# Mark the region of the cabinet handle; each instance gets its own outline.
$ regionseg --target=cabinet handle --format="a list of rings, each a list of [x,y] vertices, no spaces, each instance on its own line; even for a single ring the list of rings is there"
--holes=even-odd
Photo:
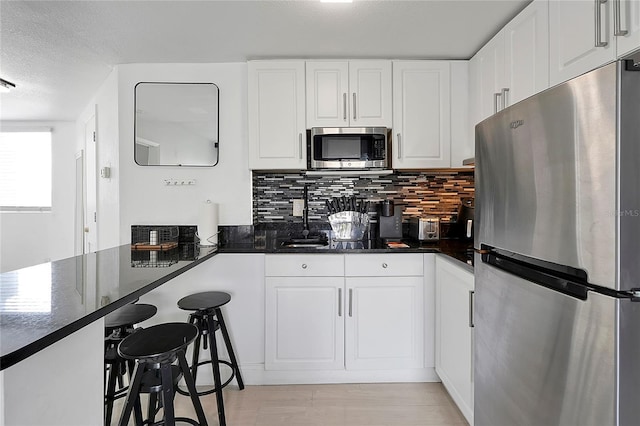
[[[388,264],[386,263],[382,263],[382,267],[386,269],[388,266]]]
[[[607,46],[608,42],[601,40],[602,15],[601,11],[601,6],[607,2],[607,0],[595,0],[595,47],[603,47]]]
[[[352,311],[353,293],[353,289],[349,289],[349,317],[352,317]]]
[[[303,264],[301,265],[302,269],[307,269],[307,264]]]
[[[303,157],[303,148],[302,133],[299,133],[299,159],[302,159]]]
[[[342,315],[342,290],[340,287],[338,290],[338,316],[341,317]]]
[[[503,88],[501,92],[502,108],[500,109],[504,109],[509,106],[508,103],[508,94],[510,89],[508,88]]]
[[[399,132],[397,135],[397,158],[400,159],[401,159],[401,135]]]
[[[347,93],[343,93],[343,120],[346,121],[347,119]]]
[[[472,328],[474,327],[474,323],[473,319],[474,313],[474,293],[476,293],[472,290],[469,290],[469,327]]]
[[[496,113],[500,110],[499,105],[500,107],[500,103],[501,93],[499,92],[495,93],[494,94],[494,114]]]
[[[356,120],[356,94],[354,91],[353,96],[353,119]]]
[[[613,0],[614,8],[614,36],[623,36],[627,35],[628,31],[621,29],[621,0]]]

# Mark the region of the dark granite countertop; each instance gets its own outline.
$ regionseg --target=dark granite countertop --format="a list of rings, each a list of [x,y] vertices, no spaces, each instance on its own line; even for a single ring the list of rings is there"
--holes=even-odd
[[[238,226],[221,227],[221,243],[219,248],[199,247],[189,260],[168,257],[150,258],[148,253],[133,252],[129,244],[84,255],[43,264],[0,274],[0,370],[7,368],[28,357],[150,291],[218,253],[442,253],[459,261],[460,265],[473,272],[472,242],[446,238],[432,243],[422,243],[409,239],[402,239],[407,248],[390,248],[379,239],[370,238],[357,242],[334,241],[330,230],[322,229],[311,230],[313,234],[326,236],[328,245],[318,248],[287,248],[282,246],[282,242],[298,234],[297,228]]]
[[[0,274],[0,370],[7,368],[28,357],[128,303],[213,256],[218,250],[201,246],[188,261],[176,256],[164,256],[158,251],[155,259],[148,253],[132,252],[130,244],[122,246]]]
[[[219,252],[224,253],[346,253],[443,253],[458,261],[461,265],[473,273],[473,241],[452,239],[442,239],[436,242],[421,242],[408,238],[402,240],[407,248],[391,248],[381,240],[376,238],[370,238],[355,242],[334,241],[331,229],[312,229],[312,234],[326,238],[328,245],[321,247],[308,247],[286,248],[283,243],[293,237],[299,237],[300,231],[299,226],[269,226],[265,227],[241,226],[234,227],[223,227]]]

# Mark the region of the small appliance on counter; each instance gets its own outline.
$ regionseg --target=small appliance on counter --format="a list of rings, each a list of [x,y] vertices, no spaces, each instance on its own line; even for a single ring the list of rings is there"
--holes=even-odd
[[[409,236],[420,241],[430,241],[434,242],[440,240],[440,219],[437,217],[426,217],[422,218],[414,217],[410,219],[409,228]]]
[[[461,203],[458,210],[458,214],[456,224],[456,236],[462,239],[470,240],[473,239],[474,206],[474,198],[462,198]]]
[[[402,238],[402,209],[394,206],[393,200],[385,200],[380,203],[379,226],[379,238],[385,241],[400,241]]]

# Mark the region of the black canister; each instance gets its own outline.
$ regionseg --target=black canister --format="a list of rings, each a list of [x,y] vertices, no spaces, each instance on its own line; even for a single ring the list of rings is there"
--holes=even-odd
[[[394,216],[394,204],[393,200],[385,200],[381,202],[381,210],[380,215],[384,217],[387,217]]]

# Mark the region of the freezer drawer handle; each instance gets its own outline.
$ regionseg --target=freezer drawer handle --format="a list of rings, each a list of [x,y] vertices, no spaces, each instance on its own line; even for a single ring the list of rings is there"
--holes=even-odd
[[[590,288],[585,284],[589,281],[581,282],[579,276],[574,276],[570,277],[567,273],[562,274],[548,268],[544,268],[541,264],[537,264],[532,261],[527,262],[525,256],[519,255],[510,255],[498,252],[501,250],[491,250],[490,252],[482,255],[482,261],[506,272],[548,288],[582,300],[587,300],[587,295]]]
[[[636,302],[640,302],[640,288],[634,288],[630,290],[631,297],[631,301]]]

